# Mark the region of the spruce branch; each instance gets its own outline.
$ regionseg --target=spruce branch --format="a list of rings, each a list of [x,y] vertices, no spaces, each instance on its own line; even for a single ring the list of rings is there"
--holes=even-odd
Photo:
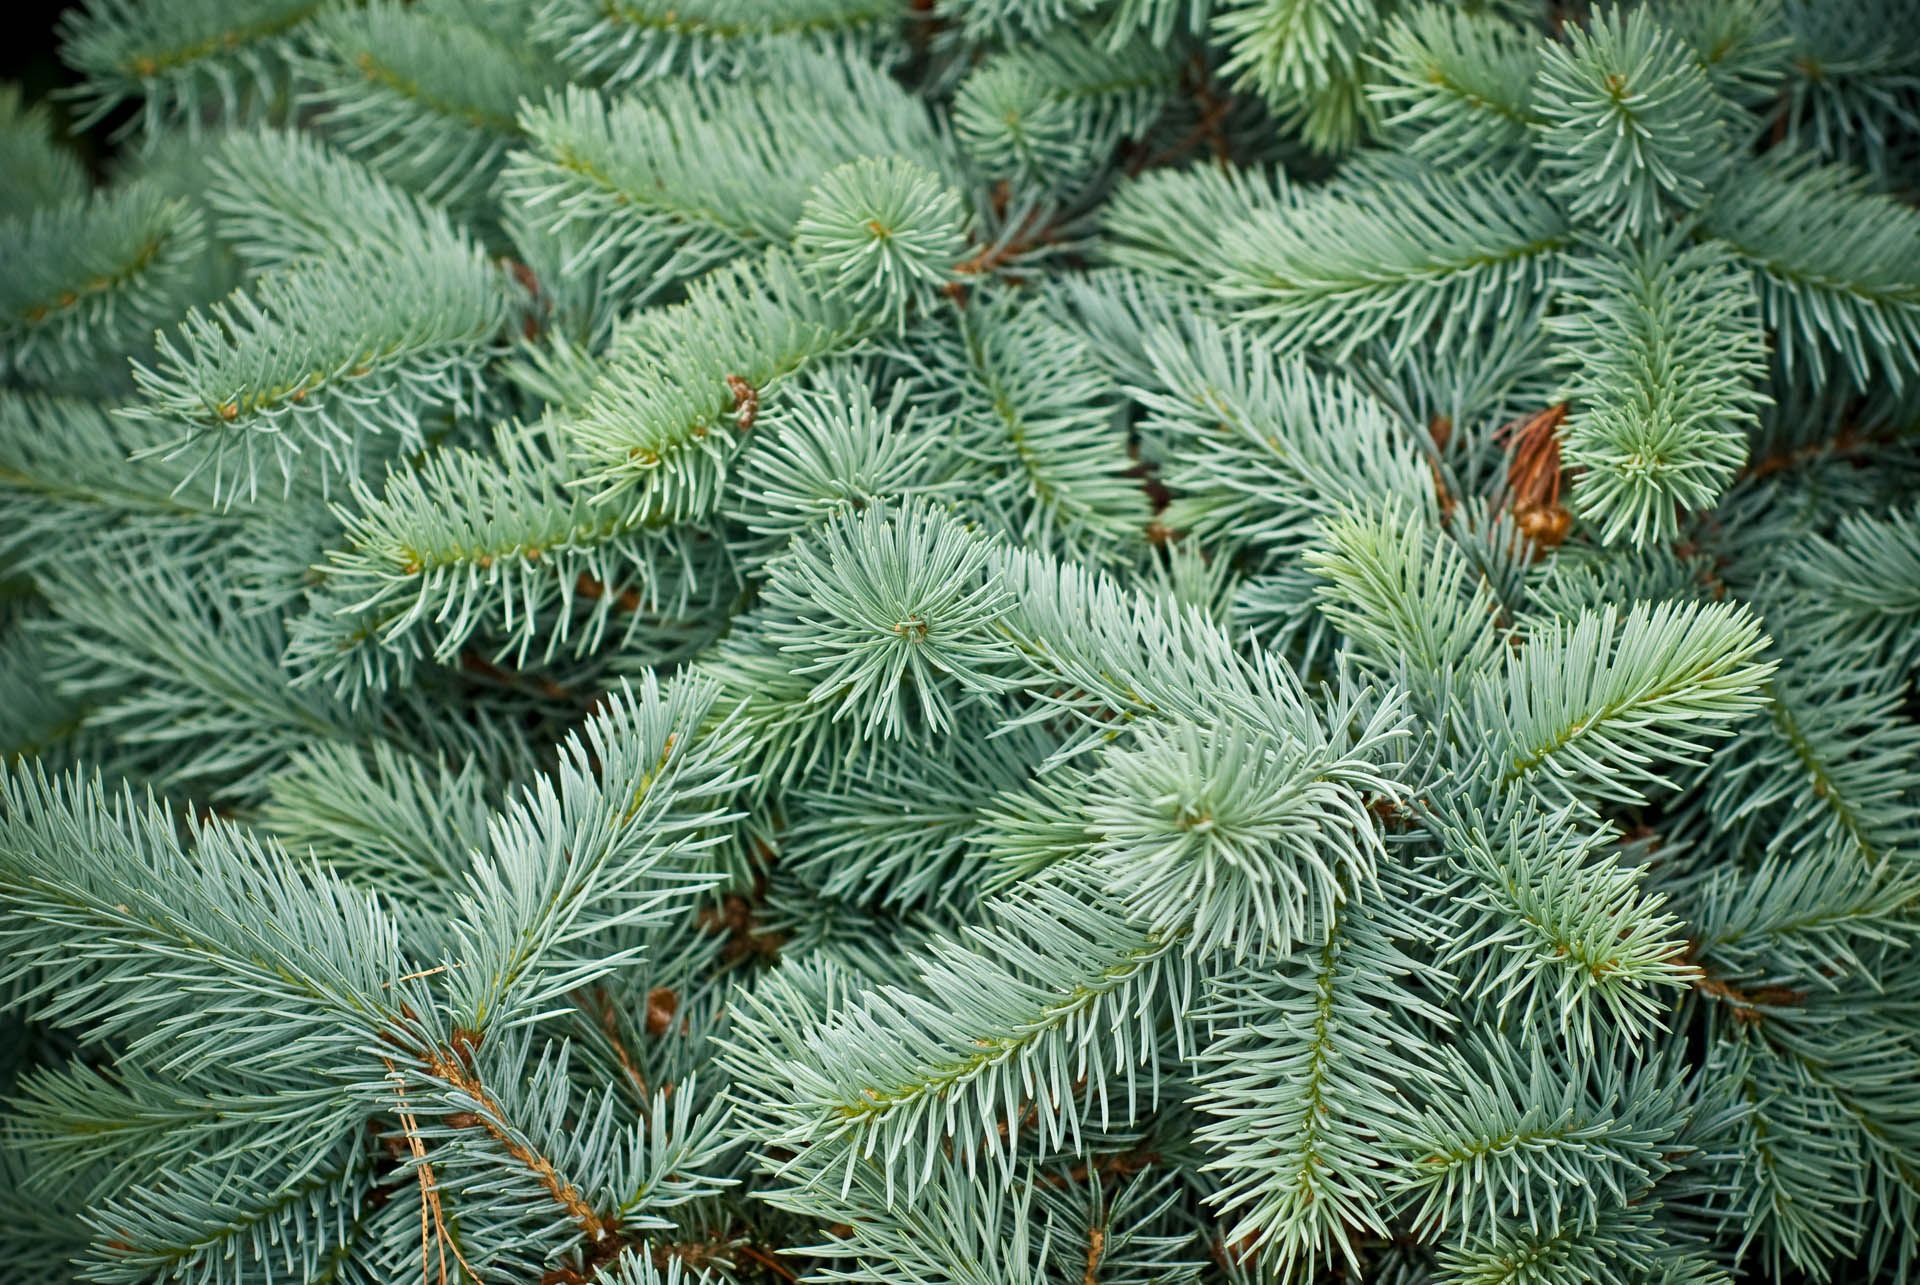
[[[1230,331],[1201,322],[1184,338],[1168,331],[1150,338],[1146,347],[1155,369],[1153,384],[1136,393],[1152,414],[1146,425],[1166,442],[1171,465],[1162,478],[1177,495],[1160,519],[1171,528],[1205,534],[1229,532],[1236,541],[1288,552],[1316,536],[1315,517],[1392,496],[1431,497],[1430,479],[1385,409],[1349,379],[1322,377],[1298,361],[1277,360],[1243,332]]]
[[[141,100],[131,125],[151,135],[168,125],[200,126],[210,107],[228,119],[268,105],[288,87],[295,35],[306,21],[326,7],[326,0],[183,0],[158,7],[129,0],[90,0],[61,18],[62,58],[86,77],[76,92],[83,128],[101,120],[127,100]]]
[[[448,1001],[461,1030],[508,1032],[636,956],[643,944],[618,944],[612,934],[661,923],[724,877],[706,855],[718,841],[740,782],[733,769],[735,727],[723,718],[707,727],[717,694],[713,685],[689,680],[662,690],[650,674],[637,690],[614,695],[565,747],[557,773],[526,788],[489,827],[490,850],[475,860],[456,921],[449,928],[452,950],[467,966],[446,976]]]
[[[1709,507],[1746,457],[1745,434],[1764,395],[1755,388],[1764,353],[1753,292],[1729,255],[1711,242],[1685,249],[1663,240],[1629,252],[1570,262],[1558,287],[1566,310],[1546,320],[1570,369],[1568,395],[1580,406],[1564,429],[1565,465],[1585,471],[1575,491],[1576,511],[1599,524],[1603,542],[1625,539],[1638,546],[1674,538],[1678,531],[1676,509]]]
[[[1838,167],[1814,167],[1789,161],[1754,169],[1735,187],[1720,194],[1704,216],[1703,229],[1727,242],[1755,273],[1763,320],[1776,337],[1780,358],[1788,373],[1801,372],[1816,385],[1841,373],[1863,387],[1879,374],[1898,386],[1920,371],[1920,267],[1920,213],[1869,191],[1862,177]]]
[[[1681,921],[1664,910],[1665,897],[1645,891],[1643,874],[1604,849],[1609,834],[1585,830],[1572,806],[1550,812],[1536,806],[1509,804],[1500,812],[1485,816],[1468,807],[1443,811],[1429,822],[1444,844],[1444,867],[1433,876],[1447,882],[1454,908],[1449,917],[1452,943],[1438,953],[1441,964],[1459,975],[1474,1007],[1491,1007],[1499,1027],[1516,1008],[1524,1029],[1554,1027],[1575,1056],[1592,1057],[1607,1037],[1647,1040],[1661,1027],[1679,992],[1693,977]]]
[[[541,43],[556,49],[560,60],[584,79],[601,82],[617,93],[658,78],[708,74],[735,75],[762,62],[774,62],[798,49],[835,43],[858,54],[869,54],[896,33],[906,13],[896,0],[802,0],[799,4],[761,0],[700,0],[691,6],[675,0],[546,0],[534,25]]]
[[[1449,1051],[1445,1058],[1455,1090],[1440,1096],[1396,1141],[1405,1157],[1392,1183],[1413,1204],[1416,1225],[1476,1227],[1482,1235],[1497,1236],[1503,1223],[1523,1223],[1533,1235],[1559,1226],[1599,1223],[1610,1211],[1640,1200],[1695,1152],[1688,1139],[1690,1126],[1710,1105],[1677,1059],[1660,1056],[1627,1068],[1608,1061],[1597,1069],[1554,1065],[1553,1055],[1538,1047],[1518,1047],[1499,1036]]]
[[[971,71],[956,93],[954,112],[955,133],[973,161],[989,176],[1065,190],[1106,162],[1123,139],[1139,138],[1166,108],[1178,81],[1178,67],[1165,48],[1141,40],[1113,49],[1070,27],[1043,45],[1015,46],[991,57]]]
[[[1384,77],[1367,88],[1370,98],[1383,109],[1385,128],[1404,137],[1409,151],[1449,168],[1487,165],[1526,146],[1537,120],[1533,109],[1533,82],[1541,53],[1520,31],[1493,15],[1430,3],[1394,18],[1383,36],[1379,52],[1371,55]]]
[[[1215,1154],[1205,1167],[1224,1176],[1210,1202],[1234,1220],[1223,1235],[1241,1257],[1271,1255],[1275,1269],[1357,1260],[1357,1236],[1388,1234],[1382,1210],[1391,1151],[1382,1135],[1409,1112],[1405,1092],[1428,1074],[1420,1019],[1445,1024],[1446,1017],[1400,980],[1416,968],[1399,943],[1416,926],[1390,909],[1389,897],[1369,897],[1345,908],[1326,924],[1324,944],[1304,944],[1284,967],[1272,971],[1228,970],[1210,982],[1204,1016],[1217,1034],[1205,1051],[1197,1105],[1209,1117],[1196,1134]]]
[[[264,272],[357,252],[406,253],[423,244],[458,244],[463,234],[443,209],[406,191],[322,140],[303,132],[261,129],[231,131],[222,138],[209,163],[215,182],[207,197],[223,240],[255,270]]]
[[[908,407],[905,384],[897,384],[883,405],[858,367],[827,363],[795,385],[757,426],[729,483],[728,517],[745,527],[753,538],[740,542],[744,560],[756,566],[785,550],[789,543],[834,517],[863,509],[877,502],[947,492],[953,485],[939,476],[950,466],[951,455],[922,425],[918,410]]]
[[[1920,726],[1920,515],[1916,515],[1920,112],[1915,0],[1667,0],[1588,6],[1493,0],[92,0],[62,20],[75,121],[0,87],[0,710],[0,1279],[574,1285],[1280,1283],[1730,1285],[1737,1279],[1905,1281],[1920,1274]]]
[[[916,729],[937,732],[950,728],[963,693],[994,693],[1013,685],[1004,675],[1014,655],[996,625],[1010,604],[1005,590],[983,575],[989,550],[923,502],[908,501],[896,514],[883,503],[824,523],[817,538],[799,542],[768,568],[769,639],[779,647],[794,676],[811,681],[810,702],[832,702],[834,718],[852,718],[866,735],[899,739]]]
[[[780,383],[814,361],[846,351],[869,332],[874,321],[819,290],[811,276],[782,251],[771,251],[763,258],[735,261],[689,286],[686,301],[640,314],[620,335],[606,361],[605,373],[566,430],[595,503],[617,512],[623,506],[630,520],[692,521],[715,511],[741,435],[752,429],[761,402],[770,401]]]
[[[403,250],[322,258],[262,278],[255,287],[187,317],[176,335],[161,335],[158,364],[134,366],[142,401],[126,412],[137,421],[175,434],[153,453],[185,456],[210,473],[221,495],[252,498],[275,476],[288,488],[308,451],[319,458],[310,467],[321,477],[357,473],[368,438],[392,437],[400,451],[423,446],[420,421],[431,412],[473,413],[481,396],[480,367],[493,354],[508,320],[513,298],[501,275],[471,241],[427,229]]]
[[[232,527],[232,518],[207,487],[187,478],[185,469],[129,458],[153,443],[149,435],[95,403],[76,399],[0,393],[0,516],[0,557],[17,573],[31,574],[37,566],[71,557],[73,550],[64,544],[80,531],[93,540],[108,540],[136,531],[160,540],[191,539]]]
[[[1504,783],[1528,781],[1547,794],[1638,800],[1641,787],[1662,783],[1658,762],[1698,755],[1701,738],[1762,703],[1758,689],[1773,665],[1755,660],[1765,641],[1751,615],[1724,605],[1641,604],[1621,614],[1583,612],[1576,622],[1539,631],[1521,651],[1509,654],[1504,674],[1481,681],[1474,692],[1474,715],[1488,735],[1491,760]]]
[[[1895,510],[1878,517],[1855,513],[1842,517],[1831,535],[1810,537],[1789,571],[1803,591],[1812,595],[1833,614],[1819,613],[1834,629],[1877,641],[1892,664],[1911,667],[1920,657],[1914,641],[1920,620],[1920,512]]]
[[[1328,522],[1322,547],[1308,551],[1305,561],[1324,581],[1316,587],[1321,611],[1345,638],[1348,651],[1386,679],[1397,681],[1432,711],[1428,716],[1438,723],[1460,697],[1459,686],[1494,665],[1500,638],[1499,611],[1490,590],[1458,548],[1436,534],[1418,515],[1403,518],[1390,510],[1382,516],[1350,516]]]
[[[1214,17],[1214,30],[1225,40],[1230,56],[1221,71],[1256,91],[1316,149],[1330,153],[1346,150],[1371,133],[1377,121],[1365,91],[1370,69],[1364,61],[1384,22],[1383,7],[1370,0],[1238,0]]]
[[[1625,13],[1609,7],[1586,26],[1569,26],[1566,42],[1544,45],[1532,104],[1542,121],[1536,144],[1551,191],[1567,200],[1570,214],[1614,237],[1635,237],[1654,227],[1664,207],[1695,211],[1705,203],[1732,160],[1732,141],[1727,135],[1727,107],[1691,50],[1642,7]]]
[[[399,185],[452,208],[483,207],[510,148],[519,141],[518,106],[523,100],[539,97],[562,82],[558,69],[536,52],[474,24],[395,0],[377,0],[369,5],[323,10],[308,27],[312,53],[299,61],[304,105],[317,109],[317,130]]]
[[[832,1147],[824,1177],[844,1190],[872,1161],[887,1192],[916,1193],[935,1179],[945,1140],[954,1139],[954,1159],[970,1174],[985,1166],[1008,1177],[1022,1149],[1069,1146],[1090,1119],[1128,1118],[1157,1096],[1153,1076],[1160,1050],[1159,1006],[1192,985],[1176,959],[1176,943],[1133,927],[1088,871],[1062,869],[993,901],[989,922],[953,939],[936,941],[916,962],[917,987],[882,987],[809,1018],[814,1009],[801,992],[777,987],[748,997],[728,1057],[744,1109],[771,1140],[801,1158]],[[954,1013],[974,1014],[975,1020],[955,1030]]]
[[[1414,172],[1383,175],[1380,183],[1357,189],[1337,186],[1302,196],[1285,214],[1267,213],[1219,229],[1208,253],[1218,265],[1213,290],[1282,352],[1312,348],[1340,361],[1377,336],[1388,337],[1390,362],[1405,358],[1415,337],[1436,331],[1432,342],[1443,349],[1496,320],[1510,302],[1533,299],[1573,236],[1564,214],[1541,193],[1503,174],[1440,175]]]
[[[344,1215],[365,1201],[372,1175],[365,1154],[354,1142],[336,1148],[330,1164],[312,1175],[288,1180],[274,1174],[249,1173],[246,1165],[192,1163],[172,1175],[172,1180],[130,1190],[103,1204],[96,1215],[100,1228],[82,1261],[91,1277],[105,1281],[138,1281],[162,1274],[220,1285],[238,1285],[276,1271],[313,1278],[335,1269],[367,1234],[359,1219]]]
[[[1119,417],[1120,388],[1104,373],[1086,341],[1056,321],[1040,301],[1023,299],[1013,290],[986,288],[972,294],[958,316],[953,341],[930,344],[923,377],[912,385],[953,422],[948,469],[956,488],[989,525],[1028,545],[1078,559],[1108,562],[1136,557],[1151,515],[1148,498],[1133,476]]]
[[[857,311],[902,329],[910,306],[925,306],[952,277],[966,243],[960,198],[930,173],[898,158],[868,159],[846,163],[822,176],[811,192],[794,229],[797,255],[822,280],[829,293],[844,299]]]
[[[0,87],[0,172],[9,175],[10,182],[0,200],[0,217],[11,218],[49,207],[71,205],[85,199],[89,187],[77,154],[56,139],[51,115],[44,103],[26,104],[19,86]]]
[[[288,659],[306,681],[327,684],[346,694],[395,686],[419,659],[454,665],[476,639],[491,648],[492,659],[549,661],[564,645],[583,655],[610,638],[629,641],[650,621],[692,621],[736,584],[718,540],[706,533],[591,504],[568,459],[564,428],[546,423],[497,428],[492,454],[443,448],[417,467],[391,473],[380,495],[356,478],[347,503],[337,507],[343,538],[316,570],[322,587],[291,640]]]
[[[603,272],[617,296],[636,305],[747,250],[789,241],[814,184],[836,167],[862,158],[895,155],[943,171],[944,154],[924,108],[879,69],[831,48],[787,50],[748,85],[663,81],[614,100],[574,86],[526,106],[520,119],[529,145],[512,157],[504,181],[506,206],[524,229],[518,239],[552,241],[560,268],[568,277],[585,271]]]
[[[15,255],[12,268],[0,282],[0,370],[39,385],[137,351],[159,323],[179,314],[207,245],[205,219],[193,205],[170,196],[155,183],[137,182],[4,220],[0,232]]]
[[[1235,959],[1283,956],[1321,936],[1343,902],[1375,888],[1383,850],[1369,807],[1397,795],[1390,744],[1406,731],[1389,706],[1348,746],[1329,746],[1317,730],[1278,742],[1234,728],[1140,727],[1128,741],[1106,751],[1084,794],[1091,867],[1124,892],[1132,917],[1159,935],[1184,938],[1184,949],[1199,956],[1223,953]]]
[[[1795,657],[1761,689],[1769,699],[1767,710],[1739,724],[1726,751],[1695,777],[1703,787],[1702,806],[1714,828],[1771,854],[1820,852],[1869,869],[1920,838],[1920,812],[1909,799],[1917,778],[1911,766],[1920,738],[1896,712],[1899,697],[1893,684],[1873,668],[1836,671],[1823,662]]]

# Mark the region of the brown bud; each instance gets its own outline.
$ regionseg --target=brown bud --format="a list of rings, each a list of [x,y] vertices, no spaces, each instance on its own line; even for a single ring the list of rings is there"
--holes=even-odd
[[[730,374],[725,377],[725,382],[735,401],[737,426],[742,430],[750,429],[754,424],[759,406],[759,392],[746,378],[736,374]]]
[[[676,991],[665,987],[656,987],[648,993],[646,1005],[645,1030],[650,1037],[659,1038],[667,1032],[678,1010],[679,1001]]]
[[[453,1050],[462,1060],[471,1063],[473,1054],[481,1044],[483,1038],[480,1033],[461,1028],[455,1031],[451,1040]]]
[[[1572,515],[1562,506],[1556,504],[1521,510],[1518,515],[1519,526],[1524,534],[1536,544],[1545,547],[1555,547],[1564,541],[1570,529]]]

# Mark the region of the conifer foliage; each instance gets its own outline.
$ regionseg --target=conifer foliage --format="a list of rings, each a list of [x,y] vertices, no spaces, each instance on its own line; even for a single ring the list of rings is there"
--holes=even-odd
[[[0,94],[0,1283],[494,1285],[1307,1283],[1598,1285],[1920,1280],[1920,41],[1916,0],[82,0],[59,25],[72,85],[48,104]],[[112,138],[104,165],[83,166],[66,129]]]

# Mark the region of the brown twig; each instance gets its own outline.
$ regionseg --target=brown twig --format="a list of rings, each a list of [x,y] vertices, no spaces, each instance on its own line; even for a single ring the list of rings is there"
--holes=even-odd
[[[1104,1252],[1106,1233],[1105,1227],[1092,1227],[1089,1232],[1085,1271],[1083,1275],[1083,1285],[1098,1285],[1098,1267]]]
[[[469,1279],[477,1285],[480,1280],[448,1233],[431,1163],[427,1160],[425,1145],[419,1134],[417,1118],[402,1106],[398,1112],[415,1166],[421,1193],[421,1235],[423,1283],[433,1279],[433,1260],[430,1250],[430,1240],[439,1246],[438,1273],[439,1285],[448,1285],[446,1255],[449,1248]],[[404,1079],[393,1061],[382,1058],[395,1083],[397,1096],[405,1101]]]
[[[1064,1173],[1045,1173],[1036,1177],[1037,1184],[1055,1189],[1063,1188],[1072,1183],[1084,1182],[1090,1176],[1099,1176],[1102,1180],[1128,1177],[1158,1162],[1160,1158],[1157,1150],[1128,1150],[1110,1153],[1099,1157],[1091,1163],[1084,1161],[1074,1164]]]
[[[768,961],[776,958],[786,939],[782,934],[764,931],[760,927],[756,909],[766,892],[765,877],[757,878],[751,899],[736,892],[725,895],[718,907],[709,905],[701,909],[697,918],[698,927],[709,933],[725,933],[728,939],[722,951],[723,959],[730,964],[754,956]]]
[[[1054,239],[1055,233],[1051,227],[1041,222],[1041,209],[1037,207],[1025,214],[1020,225],[1011,232],[979,248],[970,258],[955,266],[954,273],[966,276],[979,276],[991,272],[1007,261]],[[966,282],[952,281],[944,289],[947,294],[958,301],[964,301],[967,289]]]
[[[736,1247],[738,1251],[787,1281],[794,1282],[798,1279],[795,1273],[778,1261],[775,1256],[749,1243],[742,1243]]]
[[[1746,991],[1712,975],[1699,963],[1690,963],[1692,986],[1698,991],[1730,1006],[1737,1020],[1751,1025],[1763,1021],[1768,1009],[1799,1006],[1805,1003],[1806,993],[1786,986],[1770,985]]]
[[[609,591],[607,584],[584,572],[577,578],[574,591],[576,596],[591,601],[600,599]],[[621,592],[614,604],[622,610],[630,613],[639,611],[643,603],[637,590],[630,587]]]
[[[542,285],[530,266],[516,259],[505,261],[510,272],[528,293],[536,306],[523,318],[523,333],[526,340],[533,341],[540,337],[541,329],[540,318],[544,311],[542,305],[546,299]]]
[[[476,1117],[476,1123],[500,1144],[513,1159],[528,1169],[553,1199],[572,1217],[589,1244],[599,1246],[613,1237],[618,1227],[614,1219],[602,1217],[567,1179],[558,1173],[552,1161],[509,1135],[499,1124],[505,1114],[461,1056],[432,1048],[423,1059],[433,1076],[464,1094],[480,1106],[484,1113]],[[460,1049],[462,1031],[455,1036],[455,1049]],[[470,1047],[478,1041],[469,1035],[465,1046]]]
[[[1759,480],[1829,455],[1840,455],[1868,447],[1892,444],[1892,436],[1880,437],[1859,434],[1851,424],[1847,424],[1832,438],[1775,452],[1749,463],[1736,474],[1736,480]]]
[[[1182,76],[1199,109],[1199,117],[1195,125],[1175,143],[1155,154],[1141,154],[1128,164],[1127,172],[1130,177],[1150,169],[1170,164],[1182,158],[1203,142],[1208,143],[1216,160],[1224,164],[1232,160],[1231,145],[1221,127],[1234,105],[1234,96],[1216,94],[1210,73],[1202,54],[1195,54]]]
[[[1434,456],[1427,459],[1443,524],[1450,519],[1457,505],[1457,501],[1446,481],[1445,474],[1439,457],[1444,454],[1451,440],[1454,426],[1451,416],[1436,415],[1431,418],[1428,428],[1430,440],[1434,449]]]
[[[642,1099],[646,1099],[650,1093],[648,1082],[621,1037],[619,1015],[611,999],[602,988],[574,993],[575,1001],[591,1016],[595,1017],[622,1067],[637,1088]]]
[[[667,1033],[678,1011],[679,997],[675,991],[666,987],[655,987],[647,994],[645,1016],[645,1029],[650,1038],[661,1038]]]
[[[466,649],[461,656],[461,663],[464,668],[489,680],[515,689],[530,686],[549,699],[569,703],[577,702],[580,698],[569,688],[549,678],[509,670],[495,664],[473,649]]]

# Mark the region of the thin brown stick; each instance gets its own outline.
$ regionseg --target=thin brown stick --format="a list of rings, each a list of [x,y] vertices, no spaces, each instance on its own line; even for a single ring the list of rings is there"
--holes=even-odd
[[[382,984],[382,989],[386,989],[398,983],[419,979],[439,974],[465,966],[463,962],[457,962],[448,965],[444,964],[398,977]]]
[[[1202,55],[1196,54],[1187,69],[1187,80],[1200,111],[1198,122],[1178,141],[1156,154],[1139,156],[1126,167],[1130,176],[1180,160],[1202,142],[1208,143],[1216,160],[1224,164],[1231,160],[1231,146],[1221,126],[1234,106],[1232,95],[1216,95]]]
[[[551,1160],[512,1138],[497,1122],[504,1118],[504,1113],[475,1075],[457,1058],[432,1050],[425,1059],[431,1074],[472,1098],[486,1113],[477,1117],[477,1123],[504,1148],[511,1157],[529,1170],[548,1193],[579,1225],[589,1243],[597,1245],[615,1234],[614,1224],[599,1215],[572,1184],[558,1173]]]
[[[618,1016],[613,1004],[603,991],[597,990],[575,992],[576,1000],[595,1017],[621,1065],[637,1088],[643,1100],[651,1094],[648,1083],[621,1037]]]
[[[787,1281],[796,1282],[798,1277],[774,1256],[750,1244],[743,1243],[737,1246],[738,1251]]]
[[[1007,261],[1055,238],[1053,229],[1040,221],[1040,208],[1035,208],[1026,215],[1020,226],[1009,235],[983,246],[968,259],[955,266],[954,273],[965,276],[978,276],[991,272]],[[967,287],[964,282],[954,281],[945,286],[945,293],[957,300],[964,300]]]
[[[550,699],[565,702],[574,702],[580,699],[571,689],[545,676],[524,674],[506,669],[493,663],[472,648],[461,653],[461,663],[464,668],[489,680],[505,686],[517,688],[532,687]]]
[[[1848,425],[1832,438],[1772,453],[1748,464],[1736,474],[1736,480],[1760,480],[1825,456],[1846,454],[1866,447],[1891,444],[1892,438],[1861,435]]]
[[[439,1250],[438,1285],[448,1285],[446,1260],[447,1250],[451,1248],[456,1260],[469,1279],[477,1285],[480,1279],[466,1260],[447,1230],[431,1164],[427,1159],[425,1144],[420,1137],[417,1118],[402,1106],[398,1111],[410,1151],[414,1157],[416,1172],[421,1192],[421,1232],[423,1283],[433,1280],[433,1263],[429,1241],[437,1242]],[[403,1103],[405,1096],[404,1079],[391,1059],[382,1058],[395,1083],[397,1095]]]
[[[1703,966],[1693,962],[1691,981],[1694,989],[1729,1006],[1738,1020],[1752,1025],[1765,1019],[1767,1009],[1799,1006],[1805,1002],[1806,993],[1785,986],[1769,985],[1746,991],[1708,973]]]

